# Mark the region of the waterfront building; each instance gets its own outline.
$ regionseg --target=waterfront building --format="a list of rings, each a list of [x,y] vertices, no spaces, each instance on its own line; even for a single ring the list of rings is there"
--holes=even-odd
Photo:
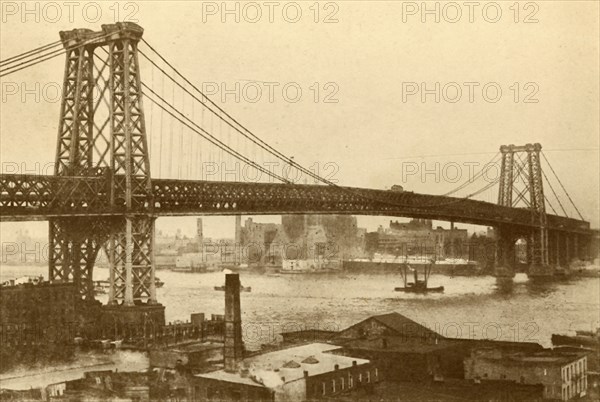
[[[207,259],[205,253],[184,253],[184,254],[177,256],[175,260],[175,269],[173,269],[177,271],[190,272],[202,272],[206,270],[207,263]]]
[[[587,389],[587,356],[583,353],[562,352],[553,350],[548,350],[532,353],[502,351],[496,348],[481,348],[472,350],[471,355],[465,359],[465,378],[476,381],[501,380],[508,382],[524,384],[542,384],[544,399],[561,400],[565,401],[585,396]]]
[[[114,372],[110,370],[85,371],[83,378],[60,382],[48,385],[43,390],[43,399],[49,401],[63,401],[67,402],[92,401],[96,402],[103,401],[133,401],[154,400],[169,395],[168,385],[164,385],[156,373],[122,372]]]
[[[379,369],[368,360],[341,355],[339,346],[321,343],[313,343],[256,355],[243,360],[238,371],[232,372],[225,370],[195,375],[192,380],[195,400],[246,400],[297,401],[323,399],[345,393],[351,393],[357,390],[374,384],[380,381],[382,374]]]
[[[461,380],[465,378],[464,359],[470,355],[472,348],[491,347],[501,351],[534,353],[543,351],[542,346],[536,343],[452,338],[444,336],[433,329],[427,327],[399,313],[394,312],[369,317],[341,331],[309,330],[282,333],[284,344],[296,344],[304,342],[326,342],[340,346],[345,354],[370,360],[386,373],[386,381],[439,381],[451,379]]]
[[[171,269],[176,267],[177,262],[178,252],[174,250],[163,250],[161,254],[156,254],[155,259],[156,269]]]
[[[268,264],[282,266],[284,260],[303,260],[318,259],[339,260],[345,257],[363,255],[365,230],[358,228],[356,218],[352,216],[342,215],[330,215],[325,216],[315,215],[283,215],[281,219],[281,224],[273,223],[255,223],[252,218],[247,218],[243,227],[236,227],[236,236],[240,241],[243,262]]]
[[[41,345],[48,342],[59,343],[71,341],[74,333],[76,319],[75,312],[76,289],[74,283],[52,283],[40,280],[0,287],[0,328],[2,344],[2,348],[9,347],[26,347],[34,345]]]
[[[247,218],[242,228],[236,228],[237,237],[240,239],[240,250],[243,250],[240,256],[241,262],[250,263],[262,263],[280,265],[282,260],[282,256],[281,247],[291,241],[286,235],[281,224],[271,223],[262,223],[254,222],[252,218]]]
[[[76,315],[76,302],[78,295],[74,283],[53,283],[45,282],[42,277],[16,285],[14,281],[9,281],[8,286],[0,286],[0,369],[7,369],[16,364],[38,363],[53,360],[68,359],[73,351],[68,347],[73,340],[79,328]]]
[[[223,354],[223,369],[190,376],[190,387],[194,400],[221,400],[288,401],[321,399],[369,386],[379,381],[381,373],[378,368],[366,359],[359,359],[343,354],[338,346],[324,343],[314,343],[251,355],[246,352],[242,338],[241,326],[240,285],[239,274],[227,274],[225,284],[225,330]]]
[[[468,234],[466,229],[460,229],[453,226],[449,229],[445,229],[439,226],[434,228],[431,220],[425,219],[413,219],[408,222],[390,221],[388,228],[379,227],[376,232],[367,233],[366,240],[366,250],[372,254],[379,253],[394,255],[434,257],[438,259],[451,258],[468,258]]]

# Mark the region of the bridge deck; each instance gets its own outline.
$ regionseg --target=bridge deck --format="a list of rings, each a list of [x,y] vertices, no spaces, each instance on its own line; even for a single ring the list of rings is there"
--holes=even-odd
[[[509,225],[529,230],[536,225],[529,210],[521,208],[511,208],[469,199],[414,193],[346,187],[266,183],[215,182],[154,179],[152,183],[154,200],[137,209],[132,213],[151,213],[157,216],[225,215],[248,214],[256,215],[303,214],[342,214],[424,218],[489,226]],[[33,175],[15,175],[5,174],[0,176],[0,221],[45,220],[54,217],[87,216],[122,216],[126,211],[124,206],[111,206],[108,200],[110,191],[105,177],[64,177]],[[552,215],[547,215],[548,229],[568,232],[589,233],[589,222]]]

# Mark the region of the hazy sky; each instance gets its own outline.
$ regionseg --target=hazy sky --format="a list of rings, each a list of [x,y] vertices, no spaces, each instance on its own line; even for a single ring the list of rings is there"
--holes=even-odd
[[[2,3],[0,58],[4,59],[58,39],[58,31],[78,27],[99,30],[101,24],[127,18],[145,27],[144,37],[199,87],[218,89],[212,98],[267,142],[306,166],[336,163],[337,169],[333,178],[346,185],[385,189],[396,183],[414,191],[441,194],[457,186],[445,177],[450,165],[461,167],[462,178],[467,176],[469,163],[483,164],[492,158],[502,144],[539,142],[585,218],[599,226],[599,3],[595,1],[519,2],[481,2],[473,10],[463,3],[427,2],[430,13],[422,13],[421,2],[350,1],[326,2],[283,2],[227,3],[228,14],[220,2],[137,2],[113,6],[114,2],[79,4],[72,9],[60,1],[51,8],[42,3],[31,3],[26,11],[21,1]],[[62,57],[2,78],[0,157],[3,171],[9,173],[15,162],[26,161],[30,171],[34,163],[51,163],[54,159],[59,106],[54,90],[62,84],[64,61]],[[232,233],[233,218],[206,218],[206,236],[226,236]],[[180,226],[192,232],[194,223],[163,219],[158,226],[170,230]],[[39,224],[0,224],[3,233],[16,227],[28,227],[45,234],[46,225]],[[359,224],[372,228],[388,219],[360,218]],[[222,98],[222,88],[234,89],[239,86],[239,102],[233,94]],[[283,93],[283,87],[303,90],[300,97]],[[272,100],[264,83],[275,83]],[[496,194],[491,192],[481,199],[494,202]],[[256,82],[263,92],[255,97]],[[141,77],[146,83],[155,77]],[[422,177],[422,170],[434,172]],[[422,98],[422,89],[430,91]]]

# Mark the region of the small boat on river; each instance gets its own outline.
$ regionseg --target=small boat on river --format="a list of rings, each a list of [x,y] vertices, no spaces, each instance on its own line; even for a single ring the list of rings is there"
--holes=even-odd
[[[408,265],[404,267],[400,271],[404,281],[404,287],[395,287],[394,291],[400,292],[413,293],[419,293],[423,294],[430,293],[440,293],[444,291],[444,286],[428,287],[428,281],[430,276],[433,260],[432,263],[425,266],[424,267],[423,279],[419,279],[418,273],[418,269],[415,269]],[[412,271],[414,279],[412,283],[408,281],[408,270]]]

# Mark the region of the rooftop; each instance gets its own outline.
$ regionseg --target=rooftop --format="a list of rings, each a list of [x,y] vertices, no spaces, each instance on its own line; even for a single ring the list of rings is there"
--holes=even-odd
[[[191,342],[193,343],[182,344],[174,346],[169,350],[180,352],[201,352],[209,350],[219,349],[223,347],[223,343],[207,342]]]
[[[510,355],[508,358],[513,361],[524,364],[541,365],[562,365],[571,363],[574,361],[578,360],[586,354],[579,353],[571,353],[546,351],[534,354],[518,354]]]
[[[396,312],[372,316],[339,332],[343,338],[343,333],[354,327],[362,325],[367,321],[374,320],[382,324],[391,330],[395,335],[402,336],[424,337],[433,339],[437,338],[440,339],[445,338],[435,331],[430,329],[423,325],[403,315]]]
[[[271,388],[300,379],[304,377],[304,371],[308,372],[309,377],[336,370],[335,365],[342,369],[352,366],[354,361],[359,365],[369,363],[367,359],[360,359],[328,353],[339,348],[339,346],[321,343],[312,343],[310,344],[269,352],[244,359],[240,366],[248,369],[248,375],[242,375],[241,372],[231,373],[221,370],[209,373],[195,375],[198,377]]]
[[[374,319],[380,322],[396,331],[400,333],[404,333],[407,329],[412,328],[416,328],[420,331],[417,332],[422,335],[430,335],[434,337],[441,337],[441,335],[434,331],[405,316],[395,312],[391,313],[373,316]]]
[[[425,342],[421,340],[395,336],[389,337],[381,337],[366,339],[353,339],[343,342],[343,346],[348,349],[365,349],[371,351],[375,351],[387,353],[397,352],[400,353],[427,354],[438,351],[452,348],[456,345],[444,342],[435,343],[431,342]]]
[[[558,366],[569,364],[585,356],[585,353],[579,352],[569,352],[553,350],[548,349],[543,351],[530,353],[524,352],[517,352],[507,353],[491,348],[484,348],[473,351],[476,356],[483,359],[497,361],[503,364],[510,365]]]

